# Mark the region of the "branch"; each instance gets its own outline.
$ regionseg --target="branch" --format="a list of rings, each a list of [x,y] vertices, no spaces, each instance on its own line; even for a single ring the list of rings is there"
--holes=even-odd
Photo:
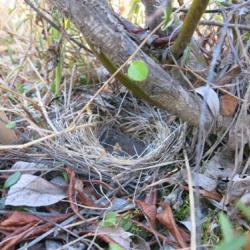
[[[227,27],[230,28],[237,28],[241,30],[243,30],[250,31],[250,26],[248,25],[241,24],[235,23],[236,24],[232,23],[227,24]],[[202,21],[198,24],[201,25],[213,26],[224,27],[225,25],[225,23],[213,21]]]
[[[209,2],[209,0],[193,0],[193,1],[189,10],[186,17],[185,18],[179,34],[172,47],[171,50],[172,53],[175,58],[179,58],[183,53],[185,49],[191,40],[197,26],[203,14],[204,13]]]
[[[102,61],[105,67],[112,72],[120,67],[137,49],[137,45],[128,35],[124,28],[120,24],[105,0],[47,0],[53,5],[66,15],[80,30],[86,39],[95,50],[94,52]],[[199,126],[200,108],[200,98],[192,93],[185,90],[179,83],[172,79],[170,75],[143,51],[139,50],[133,60],[143,60],[148,64],[149,70],[149,75],[146,81],[142,83],[133,82],[124,78],[124,73],[120,71],[123,76],[118,79],[133,92],[141,97],[149,100],[157,106],[162,108],[195,126]],[[209,114],[206,120],[206,125],[210,125],[214,119]],[[127,66],[124,69],[126,73]]]
[[[79,48],[83,49],[89,53],[92,54],[92,51],[87,48],[87,47],[76,40],[68,35],[62,27],[54,22],[44,14],[29,0],[24,0],[26,4],[30,6],[37,14],[39,16],[48,22],[51,26],[64,34],[67,39],[76,44]]]

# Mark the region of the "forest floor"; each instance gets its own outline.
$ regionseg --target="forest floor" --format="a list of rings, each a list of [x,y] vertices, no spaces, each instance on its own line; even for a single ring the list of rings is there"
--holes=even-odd
[[[249,249],[250,195],[250,126],[249,122],[250,86],[249,31],[241,30],[235,26],[249,19],[250,5],[238,5],[234,29],[228,29],[217,67],[218,72],[213,87],[218,95],[222,114],[233,120],[225,131],[216,131],[201,139],[201,132],[163,110],[152,106],[134,96],[116,80],[112,80],[105,88],[99,89],[111,76],[89,50],[80,49],[69,37],[86,44],[79,32],[67,19],[63,19],[56,10],[46,13],[48,7],[44,1],[40,1],[40,8],[53,22],[62,24],[68,35],[63,35],[21,1],[4,1],[0,6],[0,145],[0,208],[0,250],[19,249],[76,249],[215,249],[226,250]],[[180,63],[169,68],[170,74],[177,79],[187,78],[195,88],[203,85],[216,44],[220,38],[220,26],[201,26],[195,37],[202,49],[205,61],[197,63],[196,46],[188,48]],[[141,9],[136,1],[113,1],[114,9],[135,22],[143,22]],[[213,13],[205,17],[207,22],[221,22],[223,14]],[[237,35],[237,41],[232,40]]]

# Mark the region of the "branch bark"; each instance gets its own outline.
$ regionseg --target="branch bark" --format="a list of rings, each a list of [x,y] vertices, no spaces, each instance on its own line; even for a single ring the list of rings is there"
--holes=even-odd
[[[191,40],[194,33],[202,16],[206,9],[209,2],[209,0],[193,0],[193,1],[189,10],[186,17],[185,18],[179,34],[172,47],[171,50],[172,53],[175,58],[179,58],[182,54]]]
[[[80,30],[88,42],[94,50],[97,56],[108,69],[111,73],[126,61],[129,56],[136,50],[137,45],[128,35],[122,26],[118,23],[117,19],[105,0],[47,0],[53,5],[66,15]],[[136,60],[143,60],[148,64],[150,72],[146,81],[142,83],[137,83],[130,80],[121,71],[119,80],[137,95],[147,100],[186,121],[193,125],[198,126],[200,114],[200,98],[192,93],[186,91],[179,83],[174,81],[168,73],[150,57],[141,50],[134,58]],[[206,120],[207,125],[211,124],[213,119],[210,115]]]

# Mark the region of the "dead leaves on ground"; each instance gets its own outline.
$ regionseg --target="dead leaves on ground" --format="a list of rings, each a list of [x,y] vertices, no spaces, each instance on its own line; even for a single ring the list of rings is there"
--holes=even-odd
[[[181,232],[183,231],[177,226],[177,225],[173,215],[172,210],[169,204],[164,203],[161,207],[163,209],[157,214],[157,218],[161,224],[165,226],[169,231],[173,237],[174,237],[181,248],[187,248],[187,243],[184,238]]]
[[[31,241],[39,236],[44,235],[43,243],[49,238],[45,235],[47,231],[70,216],[74,216],[77,227],[75,229],[77,237],[85,236],[91,240],[94,238],[97,243],[107,245],[111,248],[118,249],[151,249],[151,245],[165,244],[175,248],[184,248],[189,246],[190,234],[187,228],[177,222],[175,218],[170,204],[165,201],[159,205],[159,199],[156,187],[152,187],[143,200],[135,200],[135,207],[130,198],[126,199],[120,198],[115,195],[111,198],[112,207],[107,199],[105,203],[99,203],[98,200],[104,198],[104,193],[109,192],[114,190],[111,186],[99,180],[83,180],[78,177],[72,169],[68,168],[65,171],[67,178],[56,176],[48,181],[45,176],[40,177],[34,174],[40,173],[33,170],[33,164],[32,169],[26,168],[33,174],[21,174],[20,178],[14,183],[10,185],[9,190],[6,194],[6,205],[13,207],[32,207],[34,210],[34,214],[17,211],[7,214],[0,224],[0,231],[2,235],[0,246],[2,250],[14,249],[24,242]],[[106,218],[103,213],[109,211],[115,214],[114,221],[110,224],[106,225],[102,224],[102,220]],[[217,193],[200,189],[199,192],[204,196],[216,200],[221,199]],[[66,240],[69,236],[65,230],[60,230],[60,244],[66,244]],[[121,222],[129,214],[130,229],[124,228]],[[130,232],[131,228],[139,228],[144,232],[142,236]],[[47,216],[40,216],[36,211],[44,211]],[[51,212],[58,211],[62,212],[58,215],[51,215]],[[185,186],[180,186],[180,189],[188,191]],[[157,239],[151,242],[147,239]],[[21,166],[28,166],[28,163]],[[142,212],[137,213],[138,209]],[[83,230],[82,225],[85,225]]]
[[[49,230],[56,223],[58,223],[66,219],[69,215],[61,215],[45,217],[40,217],[30,214],[23,212],[19,212],[17,211],[12,213],[4,220],[0,224],[0,231],[5,237],[1,240],[0,247],[1,250],[14,250],[17,245],[22,242],[32,239],[37,236]]]

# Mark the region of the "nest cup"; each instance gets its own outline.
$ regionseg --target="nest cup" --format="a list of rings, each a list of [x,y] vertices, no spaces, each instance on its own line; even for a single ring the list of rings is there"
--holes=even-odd
[[[183,145],[185,138],[185,129],[186,125],[171,121],[171,117],[165,112],[163,112],[133,97],[117,97],[107,95],[98,97],[95,101],[90,112],[82,114],[77,124],[95,124],[91,126],[82,127],[73,131],[58,136],[53,143],[48,142],[44,150],[55,159],[68,165],[87,175],[91,178],[98,178],[110,182],[128,183],[129,181],[136,180],[139,175],[149,179],[155,171],[166,169],[166,165],[170,167],[176,155]],[[54,125],[59,131],[67,128],[76,115],[72,107],[67,107],[56,111],[56,117],[53,121]]]

